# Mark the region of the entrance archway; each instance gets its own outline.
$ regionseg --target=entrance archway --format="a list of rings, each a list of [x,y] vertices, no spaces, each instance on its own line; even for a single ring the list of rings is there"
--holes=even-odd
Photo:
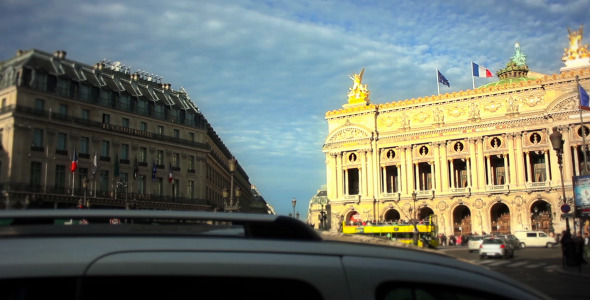
[[[418,221],[421,221],[429,218],[429,216],[434,214],[433,210],[429,207],[421,207],[418,211]]]
[[[547,202],[543,200],[539,200],[534,202],[531,207],[530,214],[532,230],[538,230],[543,231],[547,233],[550,233],[554,231],[553,225],[552,223],[553,219],[551,205]]]
[[[491,233],[496,234],[511,234],[510,213],[509,207],[506,204],[498,202],[491,207],[490,216],[491,214],[491,223],[492,227],[491,229]]]
[[[353,210],[353,211],[348,212],[346,215],[345,220],[347,224],[347,225],[351,225],[356,224],[362,222],[362,220],[360,214],[356,211]]]
[[[459,205],[454,209],[453,214],[453,231],[455,236],[470,234],[472,232],[471,227],[471,213],[469,208],[465,205]]]
[[[393,209],[389,209],[385,214],[384,217],[384,221],[387,222],[398,222],[400,219],[400,214],[397,210]]]

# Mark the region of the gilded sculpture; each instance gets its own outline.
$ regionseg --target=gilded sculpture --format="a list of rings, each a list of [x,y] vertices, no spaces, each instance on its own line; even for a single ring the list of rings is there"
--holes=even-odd
[[[362,82],[364,71],[364,67],[359,74],[353,74],[353,76],[349,76],[353,81],[353,85],[350,89],[348,96],[348,100],[349,104],[363,103],[368,104],[369,102],[369,98],[370,92],[367,87],[367,84],[362,84]]]
[[[580,26],[580,29],[576,31],[568,28],[569,48],[564,49],[565,52],[562,58],[563,61],[573,60],[583,58],[590,57],[590,54],[588,50],[588,45],[582,45],[583,31],[583,26]]]

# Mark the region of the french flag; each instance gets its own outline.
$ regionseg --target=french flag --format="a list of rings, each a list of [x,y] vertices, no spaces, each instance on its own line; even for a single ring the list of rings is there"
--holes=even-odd
[[[76,149],[74,149],[74,153],[71,165],[71,171],[73,174],[76,170],[78,166],[78,158]]]
[[[493,77],[493,76],[489,69],[479,65],[472,62],[473,76],[476,77]]]

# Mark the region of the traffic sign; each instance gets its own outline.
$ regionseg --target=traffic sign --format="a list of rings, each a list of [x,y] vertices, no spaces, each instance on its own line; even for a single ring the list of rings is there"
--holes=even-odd
[[[565,204],[565,203],[561,205],[561,212],[565,214],[570,212],[571,210],[571,208],[569,204]]]

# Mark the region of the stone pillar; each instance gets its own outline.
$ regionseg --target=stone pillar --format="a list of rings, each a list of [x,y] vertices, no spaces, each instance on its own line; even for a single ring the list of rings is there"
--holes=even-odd
[[[406,148],[404,147],[399,147],[400,153],[401,155],[400,160],[400,164],[401,168],[400,179],[401,188],[400,193],[405,194],[407,194],[408,188],[408,184],[407,165],[406,167],[407,161]]]
[[[564,177],[564,181],[566,178],[568,182],[570,181],[573,175],[572,154],[572,149],[570,140],[571,132],[571,128],[568,127],[568,128],[564,130],[563,138],[564,140],[563,166]]]
[[[515,137],[514,133],[510,133],[507,135],[508,141],[508,152],[509,174],[509,181],[510,186],[517,186],[517,182],[516,164],[515,141]]]
[[[516,172],[517,178],[517,183],[520,187],[524,185],[526,181],[525,170],[525,166],[524,162],[525,162],[523,149],[522,138],[522,134],[520,131],[519,133],[515,133],[516,151],[516,156],[517,174]]]
[[[476,141],[477,143],[478,155],[477,164],[479,185],[479,189],[485,190],[486,181],[485,180],[486,176],[485,167],[485,163],[484,150],[483,144],[486,140],[484,138],[480,138]]]
[[[552,164],[551,166],[549,158],[548,150],[546,150],[544,151],[544,155],[546,170],[545,168],[546,176],[546,182],[551,182],[550,171],[550,169],[552,168]],[[551,161],[557,161],[553,159],[552,159]],[[554,171],[553,174],[556,174]]]
[[[406,151],[407,157],[406,165],[407,169],[407,174],[408,182],[407,186],[408,188],[406,192],[409,196],[415,189],[414,179],[413,158],[413,149],[414,145],[408,147]]]
[[[452,158],[449,162],[450,167],[450,171],[451,177],[450,175],[451,184],[450,182],[451,188],[451,190],[456,188],[455,181],[456,183],[455,176],[454,161]]]
[[[507,185],[511,176],[510,172],[509,174],[508,161],[508,154],[506,153],[503,154],[504,161],[505,179],[503,184],[506,185]]]
[[[470,189],[472,188],[471,173],[471,160],[470,158],[466,158],[467,174],[467,184]]]
[[[436,173],[433,173],[433,181],[434,189],[439,192],[441,192],[442,183],[441,181],[440,152],[440,142],[437,142],[433,144],[434,148],[434,160],[433,164],[435,165],[435,169]]]
[[[526,157],[526,168],[527,172],[526,176],[527,178],[526,182],[529,183],[532,181],[533,177],[531,171],[532,171],[531,166],[530,156],[530,152],[527,152],[525,153]]]
[[[470,166],[471,170],[470,174],[471,174],[475,175],[472,182],[472,189],[479,189],[480,185],[479,183],[478,168],[479,163],[476,154],[476,141],[473,137],[468,139],[468,144],[470,155],[470,159],[471,163]]]
[[[493,176],[491,164],[491,159],[490,155],[486,155],[485,157],[487,164],[487,185],[489,186],[493,185],[493,180],[492,182]]]
[[[574,163],[575,171],[575,175],[578,176],[580,175],[580,171],[579,166],[580,165],[579,161],[578,150],[578,146],[574,146],[573,148],[574,154],[573,152],[574,158]]]
[[[441,160],[440,158],[441,164],[441,189],[443,193],[444,193],[448,192],[449,188],[449,173],[447,155],[447,142],[445,141],[441,143],[442,150],[441,148]]]

